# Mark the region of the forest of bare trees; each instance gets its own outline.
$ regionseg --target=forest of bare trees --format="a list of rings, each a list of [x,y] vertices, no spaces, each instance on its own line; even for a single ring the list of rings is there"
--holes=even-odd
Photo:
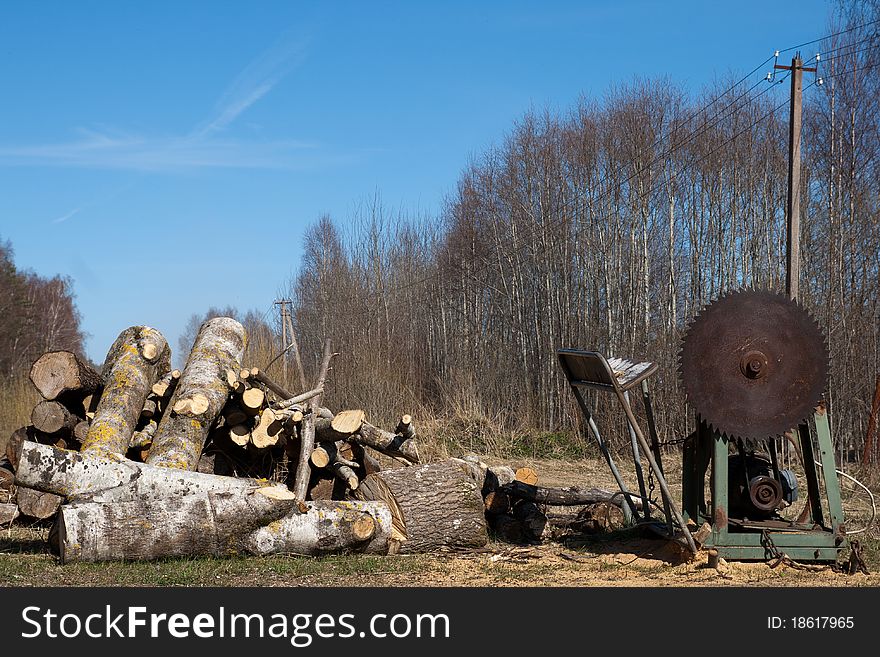
[[[612,89],[601,101],[584,99],[564,114],[532,111],[523,116],[500,144],[475,159],[461,177],[440,218],[416,217],[386,209],[378,199],[338,223],[324,216],[308,231],[300,274],[290,285],[296,329],[306,355],[315,360],[325,335],[343,350],[331,378],[347,397],[327,401],[393,413],[415,404],[434,417],[464,421],[471,436],[488,427],[525,436],[577,431],[579,418],[555,358],[558,347],[577,347],[660,362],[660,373],[652,380],[661,439],[681,438],[693,428],[677,373],[677,354],[685,322],[723,291],[745,286],[784,288],[788,121],[788,74],[779,70],[772,81],[724,79],[691,98],[670,80],[641,80]],[[826,331],[831,351],[831,378],[828,395],[841,460],[861,455],[880,358],[880,177],[877,166],[880,44],[876,23],[858,27],[880,16],[871,2],[842,8],[826,39],[802,49],[805,61],[820,51],[820,85],[813,73],[804,76],[801,299]],[[600,418],[608,428],[623,427],[611,404],[599,404]],[[780,63],[789,64],[794,51],[781,54]]]

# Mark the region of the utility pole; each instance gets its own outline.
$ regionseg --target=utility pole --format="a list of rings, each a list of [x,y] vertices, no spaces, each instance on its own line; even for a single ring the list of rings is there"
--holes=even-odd
[[[791,70],[789,153],[788,188],[786,214],[787,224],[786,265],[786,292],[791,299],[797,300],[799,293],[800,256],[799,252],[800,230],[800,182],[802,107],[802,79],[804,71],[816,72],[816,67],[804,68],[799,52],[792,60],[791,66],[775,65],[775,69]]]

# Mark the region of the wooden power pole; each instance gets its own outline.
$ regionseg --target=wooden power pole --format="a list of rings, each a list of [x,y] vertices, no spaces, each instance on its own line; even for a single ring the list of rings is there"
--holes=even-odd
[[[288,345],[287,330],[287,304],[291,302],[287,299],[275,300],[274,304],[280,306],[280,310],[282,334],[282,338],[281,353],[285,355],[282,356],[282,377],[283,385],[287,386],[287,359],[285,351],[286,351]]]
[[[791,299],[797,300],[799,295],[800,252],[800,182],[802,107],[802,79],[804,71],[816,72],[816,68],[804,68],[799,52],[792,60],[791,66],[775,65],[776,69],[791,70],[791,76],[788,188],[786,213],[787,225],[786,264],[786,291]]]

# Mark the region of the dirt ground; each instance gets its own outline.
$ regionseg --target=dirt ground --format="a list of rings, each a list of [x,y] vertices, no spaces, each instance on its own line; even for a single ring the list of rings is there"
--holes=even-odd
[[[482,550],[463,553],[385,556],[341,555],[317,558],[279,557],[176,560],[146,563],[79,564],[61,566],[46,548],[47,525],[0,527],[0,586],[84,585],[271,586],[529,586],[564,587],[623,586],[646,587],[733,586],[743,587],[784,586],[880,586],[880,538],[876,528],[860,536],[870,573],[848,575],[828,565],[793,566],[743,562],[722,563],[718,568],[708,567],[706,552],[700,552],[694,560],[686,560],[676,543],[626,530],[585,534],[560,531],[539,546],[517,546],[495,541]],[[613,480],[604,463],[597,460],[571,461],[520,460],[510,465],[533,467],[539,474],[541,486],[579,485],[614,489]],[[870,508],[861,497],[844,487],[844,505],[850,527],[867,521]],[[668,480],[672,491],[680,490],[680,472],[672,461],[668,465]],[[574,511],[549,508],[551,519]],[[849,556],[849,549],[841,551],[841,561]]]

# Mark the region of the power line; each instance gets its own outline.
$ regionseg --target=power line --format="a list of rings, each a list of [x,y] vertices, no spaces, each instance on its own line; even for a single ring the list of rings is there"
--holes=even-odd
[[[880,19],[869,21],[869,22],[848,28],[844,30],[809,41],[779,51],[780,53],[798,49],[804,46],[819,42],[869,26],[880,23]]]

